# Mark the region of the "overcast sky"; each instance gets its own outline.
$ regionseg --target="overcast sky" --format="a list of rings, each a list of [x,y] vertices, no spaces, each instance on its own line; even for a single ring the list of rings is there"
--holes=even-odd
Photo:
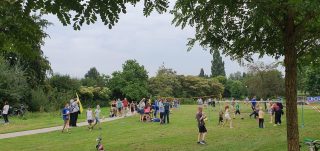
[[[146,68],[150,76],[154,76],[159,67],[163,64],[167,67],[176,70],[178,74],[193,75],[198,75],[203,67],[206,74],[210,74],[211,61],[212,57],[208,51],[204,51],[201,47],[196,45],[190,52],[187,52],[187,38],[194,37],[194,30],[190,28],[182,30],[178,27],[174,27],[171,23],[173,16],[168,13],[160,15],[155,13],[147,18],[143,16],[142,7],[133,7],[129,6],[126,14],[121,15],[118,24],[110,30],[100,22],[90,25],[86,25],[82,27],[81,31],[74,31],[72,26],[63,26],[56,17],[51,15],[44,17],[54,24],[45,30],[51,36],[45,40],[43,48],[44,53],[48,58],[54,73],[67,74],[73,77],[81,78],[92,67],[96,67],[100,73],[109,74],[117,70],[121,70],[123,63],[129,59],[135,59]],[[225,63],[225,68],[227,75],[239,71],[243,72],[247,69],[240,67],[236,61],[231,61],[228,57],[222,56]],[[270,63],[275,60],[269,57],[264,57],[262,61]]]

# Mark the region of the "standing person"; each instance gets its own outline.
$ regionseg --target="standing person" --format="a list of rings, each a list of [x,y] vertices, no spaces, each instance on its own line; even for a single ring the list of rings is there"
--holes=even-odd
[[[215,107],[217,99],[215,98],[214,97],[213,103],[213,107]]]
[[[259,116],[259,128],[264,128],[264,110],[263,112],[262,108],[261,106],[258,113],[259,114],[258,118]]]
[[[199,105],[203,105],[203,101],[201,97],[197,100],[197,104]]]
[[[98,123],[99,125],[99,129],[101,129],[100,114],[101,112],[100,105],[97,105],[95,111],[94,110],[95,123],[92,127],[92,130]]]
[[[8,101],[5,101],[2,112],[3,119],[4,117],[5,124],[9,124],[8,116],[10,105],[9,107]]]
[[[117,112],[118,110],[117,116],[120,117],[122,116],[122,109],[123,105],[122,107],[122,101],[119,99],[118,99],[116,104],[117,106]]]
[[[154,105],[154,118],[158,117],[157,116],[157,114],[159,110],[159,101],[156,99],[155,98]]]
[[[227,123],[229,122],[230,124],[230,128],[233,128],[233,125],[229,110],[229,106],[227,106],[229,105],[225,106],[225,121],[223,125],[223,126]]]
[[[165,109],[164,118],[164,123],[170,124],[169,123],[169,118],[170,110],[170,106],[169,102],[165,99],[163,105],[164,103],[164,111]]]
[[[111,104],[111,108],[112,116],[113,117],[117,116],[117,106],[116,108],[117,104],[116,106],[116,100],[114,99]]]
[[[75,127],[77,127],[76,123],[77,124],[78,115],[80,111],[79,104],[78,106],[79,101],[79,99],[78,101],[75,97],[75,99],[71,99],[70,102],[70,121],[69,125]]]
[[[62,134],[66,128],[66,130],[69,134],[69,128],[70,114],[69,104],[67,103],[66,103],[64,108],[62,110],[62,117],[64,121],[63,129],[62,130]]]
[[[88,125],[89,130],[91,131],[93,128],[92,124],[94,120],[93,115],[92,109],[89,107],[87,110],[86,114]]]
[[[205,136],[207,132],[207,130],[205,126],[205,122],[204,120],[206,117],[204,113],[203,112],[202,113],[203,109],[202,107],[198,107],[198,111],[196,115],[196,119],[198,124],[199,133],[198,135],[198,139],[197,143],[200,144],[204,145],[205,144],[206,144],[205,140]]]
[[[278,103],[277,101],[277,105],[279,108],[279,109],[278,113],[279,111],[278,116],[278,125],[281,125],[282,121],[281,123],[281,117],[284,113],[283,110],[283,106],[281,102],[281,99]]]
[[[281,114],[279,106],[278,107],[277,103],[274,103],[272,109],[273,107],[273,109],[275,116],[275,122],[274,126],[280,125],[281,121],[280,123],[280,118],[279,118]]]
[[[145,98],[144,98],[139,102],[138,107],[138,112],[140,115],[140,121],[143,122],[144,109],[146,104],[145,103]]]
[[[128,104],[127,98],[123,98],[125,99],[122,101],[124,112],[124,114],[125,118],[129,109],[128,108],[129,102]]]
[[[249,103],[249,99],[250,98],[246,97],[245,102],[246,103],[248,104]]]
[[[131,115],[132,114],[134,114],[135,108],[135,103],[132,101],[130,104]]]
[[[163,102],[162,98],[159,102],[158,107],[159,105],[160,119],[160,124],[164,124],[164,117],[165,111],[163,103]]]
[[[268,112],[270,116],[270,123],[273,123],[274,110],[273,109],[273,103],[271,102],[269,102],[269,107]]]

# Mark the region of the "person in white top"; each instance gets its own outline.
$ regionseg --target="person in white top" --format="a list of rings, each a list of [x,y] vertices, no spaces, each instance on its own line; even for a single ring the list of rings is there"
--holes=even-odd
[[[101,110],[99,105],[98,104],[94,112],[95,118],[95,123],[92,127],[92,128],[98,124],[99,122],[99,130],[101,128],[100,121],[100,116]]]
[[[2,115],[3,115],[5,123],[8,124],[9,122],[8,118],[9,106],[7,101],[5,101],[4,106],[2,111]]]
[[[223,126],[227,123],[229,122],[230,124],[230,128],[233,128],[232,120],[229,112],[229,107],[228,104],[225,108],[225,121],[223,125]]]
[[[199,105],[203,105],[203,101],[202,98],[199,98],[197,101],[198,106]]]
[[[94,128],[93,127],[92,124],[94,120],[93,116],[93,112],[91,108],[89,107],[86,113],[87,117],[87,121],[89,125],[88,127],[90,131]]]
[[[75,127],[77,127],[77,122],[79,111],[80,109],[78,103],[79,105],[79,100],[76,98],[72,99],[70,101],[70,120],[69,125]]]

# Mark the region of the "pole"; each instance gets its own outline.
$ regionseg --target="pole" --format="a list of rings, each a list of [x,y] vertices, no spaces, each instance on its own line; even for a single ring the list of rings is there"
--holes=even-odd
[[[207,104],[208,112],[209,113],[208,118],[208,122],[210,122],[210,105]]]
[[[302,120],[301,118],[302,121],[301,128],[304,128],[304,108],[305,98],[303,96],[302,105]]]

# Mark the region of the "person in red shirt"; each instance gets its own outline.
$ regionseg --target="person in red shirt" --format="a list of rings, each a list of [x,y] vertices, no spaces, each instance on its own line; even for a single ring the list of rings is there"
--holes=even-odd
[[[127,100],[127,98],[123,98],[125,99],[122,101],[124,112],[124,116],[126,117],[128,110],[128,104],[129,104]]]

